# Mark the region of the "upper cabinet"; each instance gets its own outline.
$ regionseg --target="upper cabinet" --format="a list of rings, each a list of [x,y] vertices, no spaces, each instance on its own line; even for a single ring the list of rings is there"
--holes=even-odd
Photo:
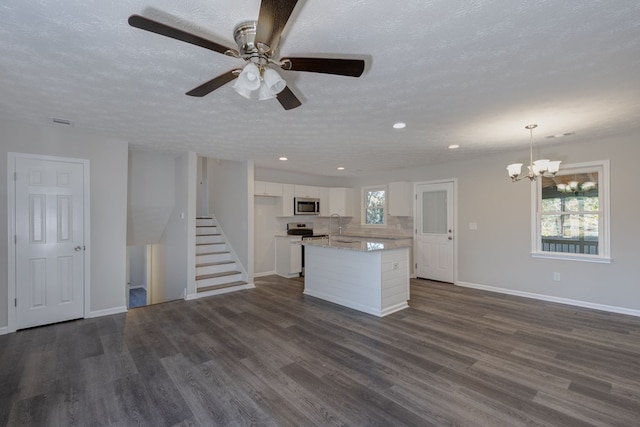
[[[268,182],[260,181],[254,181],[254,195],[262,196],[281,197],[283,196],[283,184],[279,183]]]
[[[336,187],[334,188],[329,188],[329,194],[328,213],[325,215],[329,215],[336,213],[342,216],[353,216],[353,203],[354,199],[353,190],[350,188],[340,188]]]
[[[320,216],[327,216],[331,214],[330,207],[330,188],[324,187],[318,187],[318,194],[320,201]]]
[[[388,214],[391,216],[407,216],[405,217],[413,216],[413,182],[391,182],[388,186]]]
[[[282,210],[281,216],[288,217],[294,217],[294,197],[299,197],[316,198],[320,200],[320,216],[329,216],[334,213],[344,216],[353,216],[353,204],[354,192],[349,188],[309,186],[258,181],[254,181],[254,195],[259,196],[279,197],[281,199],[278,203]]]
[[[294,185],[294,197],[320,198],[320,187],[311,186],[303,185]]]
[[[283,191],[283,196],[281,200],[282,208],[282,216],[294,216],[294,184],[281,184]]]

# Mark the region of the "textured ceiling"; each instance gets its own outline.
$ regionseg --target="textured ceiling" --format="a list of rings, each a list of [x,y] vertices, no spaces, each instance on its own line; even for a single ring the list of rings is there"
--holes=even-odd
[[[253,159],[257,166],[333,176],[371,174],[376,170],[432,164],[528,146],[527,123],[538,123],[536,144],[552,144],[598,138],[615,133],[639,132],[640,122],[640,1],[567,1],[409,0],[402,2],[386,0],[300,0],[284,32],[279,56],[337,55],[364,58],[368,63],[361,78],[286,71],[280,73],[304,105],[286,112],[276,100],[253,101],[242,98],[228,84],[202,99],[185,96],[187,91],[216,76],[243,64],[240,60],[128,26],[128,15],[140,14],[233,47],[233,27],[241,21],[257,18],[261,1],[85,0],[3,0],[0,4],[0,115],[5,118],[40,124],[51,123],[51,118],[69,119],[76,128],[96,131],[130,141],[131,147],[195,151],[202,155],[233,160]],[[576,132],[566,139],[547,139],[543,136]],[[396,120],[408,123],[404,130],[393,130],[391,126]],[[460,150],[447,150],[448,144],[460,144]],[[278,156],[288,156],[289,162],[278,162]]]

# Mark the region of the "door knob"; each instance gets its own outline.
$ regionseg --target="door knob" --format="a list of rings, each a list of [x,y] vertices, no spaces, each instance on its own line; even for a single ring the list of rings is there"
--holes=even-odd
[[[452,240],[453,239],[451,235],[450,237],[449,235],[448,240]]]
[[[82,247],[80,246],[77,246],[73,249],[77,252],[82,250]]]

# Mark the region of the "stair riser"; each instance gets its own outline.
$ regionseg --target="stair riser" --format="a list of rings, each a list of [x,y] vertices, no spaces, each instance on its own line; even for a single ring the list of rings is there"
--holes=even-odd
[[[196,258],[196,264],[201,264],[217,262],[222,262],[231,260],[231,257],[229,253],[224,253],[223,254],[219,254],[197,255]]]
[[[196,226],[211,226],[215,225],[213,219],[196,219]]]
[[[218,235],[214,235],[210,236],[196,236],[196,244],[200,244],[219,243],[224,243],[222,236]]]
[[[196,235],[215,234],[219,234],[218,227],[214,226],[211,226],[203,227],[200,226],[196,228]]]
[[[220,244],[210,244],[200,245],[196,247],[196,255],[213,252],[223,252],[227,250],[226,244],[222,243],[218,243]]]
[[[198,288],[202,287],[219,285],[242,280],[242,273],[220,277],[206,279],[198,280],[196,282]]]
[[[210,266],[196,267],[196,275],[198,276],[212,274],[220,273],[230,271],[236,271],[236,263],[234,262],[232,263],[225,264]]]

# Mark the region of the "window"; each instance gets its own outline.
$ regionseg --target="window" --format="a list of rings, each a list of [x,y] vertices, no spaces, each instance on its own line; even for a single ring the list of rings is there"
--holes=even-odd
[[[364,187],[362,195],[363,200],[362,219],[362,224],[368,226],[384,226],[386,223],[385,216],[386,218],[386,186],[381,186],[379,187]]]
[[[532,251],[534,256],[539,257],[597,262],[610,262],[609,241],[609,204],[608,189],[609,167],[608,161],[566,165],[552,178],[543,177],[537,181],[535,207],[533,218],[535,233]]]

